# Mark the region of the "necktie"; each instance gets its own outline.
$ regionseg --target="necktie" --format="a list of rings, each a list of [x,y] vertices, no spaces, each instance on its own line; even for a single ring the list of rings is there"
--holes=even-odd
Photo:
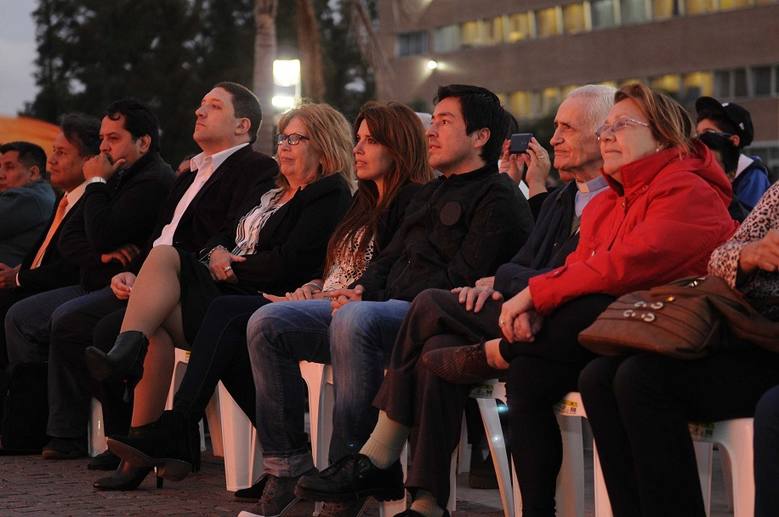
[[[53,237],[60,225],[64,217],[68,203],[67,196],[63,196],[59,204],[47,234],[34,259],[29,269],[34,269],[40,266],[44,256]]]

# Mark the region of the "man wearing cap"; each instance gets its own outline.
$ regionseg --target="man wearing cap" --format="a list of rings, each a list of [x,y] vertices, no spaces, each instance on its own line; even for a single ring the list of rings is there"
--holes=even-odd
[[[711,97],[701,97],[696,100],[697,123],[696,130],[704,144],[713,150],[723,168],[731,180],[734,193],[734,200],[738,201],[748,214],[770,185],[765,165],[758,158],[745,155],[741,151],[753,142],[754,130],[750,113],[740,105],[733,103],[722,103]],[[738,219],[743,219],[744,213],[740,218],[731,205],[731,214]]]

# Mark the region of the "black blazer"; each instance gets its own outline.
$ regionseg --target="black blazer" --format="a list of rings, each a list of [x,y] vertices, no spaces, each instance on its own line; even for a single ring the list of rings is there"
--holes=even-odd
[[[313,278],[321,277],[327,244],[332,233],[351,204],[351,192],[348,184],[340,174],[332,174],[313,183],[296,193],[294,197],[270,217],[261,231],[255,254],[246,256],[246,261],[233,263],[233,270],[239,281],[240,289],[281,294],[297,287]],[[231,251],[235,245],[235,226],[230,233],[226,232],[212,240],[208,249],[220,244]]]
[[[62,230],[70,219],[82,208],[83,196],[67,213],[56,232],[55,232],[38,268],[29,269],[52,224],[56,211],[52,215],[48,223],[31,250],[23,260],[18,276],[20,287],[25,293],[37,293],[79,283],[79,265],[66,260],[60,251],[58,243]],[[87,246],[81,253],[88,254],[89,250]],[[55,203],[55,207],[59,204],[61,197],[58,197]]]
[[[248,144],[229,156],[212,174],[186,209],[174,233],[174,245],[184,250],[197,253],[215,236],[234,229],[238,219],[255,206],[262,195],[273,186],[278,173],[278,166],[275,160],[268,156],[253,150]],[[151,249],[152,243],[160,234],[164,226],[170,222],[174,214],[178,202],[195,179],[196,171],[186,171],[178,177],[159,215],[155,229],[147,246],[147,251]],[[141,260],[134,266],[136,270],[140,268]]]
[[[171,168],[157,153],[147,154],[126,170],[111,177],[107,184],[95,183],[88,185],[81,200],[82,208],[63,225],[58,244],[63,256],[68,260],[79,265],[81,286],[89,291],[107,286],[114,275],[124,269],[120,263],[113,261],[107,264],[101,264],[100,255],[114,250],[126,244],[133,244],[141,248],[145,246],[155,226],[159,208],[166,198],[174,181],[174,174]],[[91,252],[83,254],[86,246]]]

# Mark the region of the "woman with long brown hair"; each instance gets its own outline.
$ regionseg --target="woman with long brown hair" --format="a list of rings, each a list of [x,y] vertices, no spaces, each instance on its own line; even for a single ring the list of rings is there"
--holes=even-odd
[[[330,317],[330,304],[326,291],[349,286],[360,277],[373,256],[389,242],[403,217],[408,202],[420,185],[433,178],[427,162],[424,132],[418,117],[408,107],[397,103],[369,103],[363,107],[354,125],[355,144],[353,151],[358,187],[351,206],[330,239],[321,278],[313,278],[295,290],[280,296],[265,294],[261,297],[227,296],[216,299],[211,305],[193,345],[188,369],[174,400],[173,410],[164,413],[156,430],[139,437],[112,441],[111,448],[131,465],[148,469],[154,466],[165,466],[175,460],[194,461],[198,451],[197,444],[182,440],[182,431],[195,437],[192,430],[202,415],[217,383],[220,379],[250,418],[268,402],[259,396],[255,406],[255,389],[247,353],[246,321],[259,308],[252,321],[260,318],[264,308],[275,314],[285,314],[293,332],[300,337],[301,354],[287,354],[285,367],[294,367],[295,373],[289,373],[280,367],[267,375],[279,375],[294,393],[284,395],[284,400],[300,411],[300,425],[306,394],[298,390],[299,374],[296,363],[303,358],[316,359],[315,354],[329,353],[328,343],[320,344],[322,335],[327,336],[327,322],[317,331],[312,331],[309,324],[303,325],[294,315],[301,314],[318,322]],[[281,425],[298,419],[266,418],[258,414],[256,420],[259,429],[267,425]],[[264,454],[272,464],[273,447],[261,429]],[[255,349],[249,324],[249,352]],[[282,397],[271,397],[274,403],[280,402]],[[295,436],[303,435],[302,428]]]

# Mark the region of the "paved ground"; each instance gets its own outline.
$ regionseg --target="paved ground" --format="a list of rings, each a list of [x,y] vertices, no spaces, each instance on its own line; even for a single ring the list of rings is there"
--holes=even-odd
[[[91,482],[102,474],[86,469],[87,460],[58,461],[46,461],[34,456],[0,456],[0,516],[85,516],[89,515],[122,516],[171,516],[180,515],[235,516],[241,510],[253,510],[253,504],[234,500],[233,495],[225,491],[223,467],[220,459],[205,454],[202,470],[177,483],[166,483],[163,489],[156,489],[153,476],[149,476],[137,491],[125,492],[104,492],[92,490]],[[456,517],[498,517],[502,515],[496,490],[473,490],[466,487],[467,473],[459,477]],[[720,476],[715,473],[714,484],[715,488],[712,517],[724,517],[733,513],[726,511]],[[302,502],[294,508],[291,517],[306,517],[312,514],[313,504]],[[583,516],[592,517],[592,497],[591,478],[587,482],[587,502]],[[378,517],[378,507],[373,503],[367,508],[366,517]]]

